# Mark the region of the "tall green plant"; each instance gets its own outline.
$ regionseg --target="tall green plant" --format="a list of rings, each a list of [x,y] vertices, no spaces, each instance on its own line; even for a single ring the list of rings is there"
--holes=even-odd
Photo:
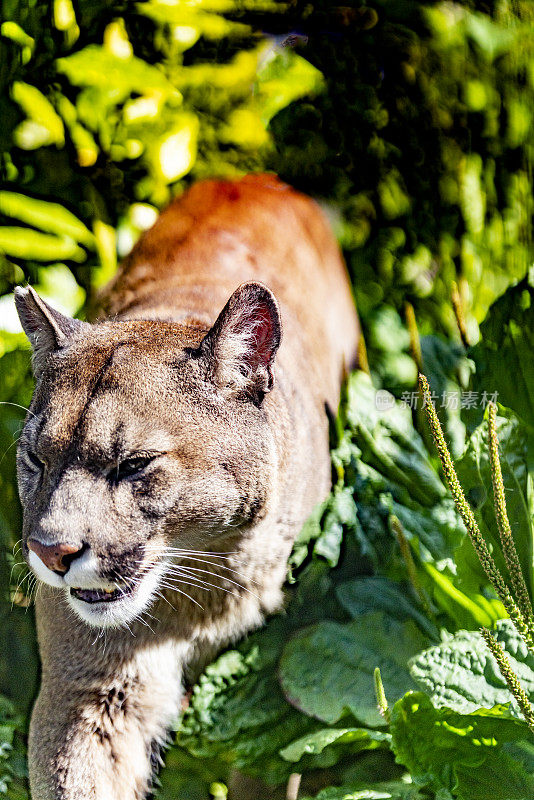
[[[470,506],[466,499],[452,462],[434,406],[426,377],[420,374],[419,383],[429,424],[448,485],[480,561],[492,586],[530,651],[534,654],[534,619],[531,603],[508,520],[498,449],[496,430],[496,405],[490,402],[488,409],[489,449],[491,459],[495,514],[498,522],[503,552],[508,567],[510,586],[506,583],[495,562],[481,533]],[[528,725],[534,733],[534,715],[529,700],[511,666],[502,647],[493,638],[489,630],[482,628],[481,633],[498,664],[501,673],[515,698]]]

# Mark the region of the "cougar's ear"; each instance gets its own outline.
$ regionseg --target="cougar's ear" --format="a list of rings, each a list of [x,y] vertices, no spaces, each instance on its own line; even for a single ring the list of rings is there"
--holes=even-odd
[[[35,377],[39,377],[44,367],[48,355],[66,345],[70,337],[89,324],[65,316],[52,308],[43,300],[39,296],[31,286],[25,288],[15,287],[15,303],[22,326],[32,346],[33,356],[32,360]]]
[[[201,343],[200,350],[208,362],[212,378],[222,393],[228,396],[247,396],[257,402],[261,401],[263,395],[271,390],[274,384],[273,361],[281,340],[281,320],[277,301],[271,291],[261,283],[251,282],[241,285],[232,295],[213,326]]]

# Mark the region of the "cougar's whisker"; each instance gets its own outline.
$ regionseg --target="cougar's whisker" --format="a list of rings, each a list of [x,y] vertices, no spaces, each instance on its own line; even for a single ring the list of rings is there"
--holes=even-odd
[[[168,589],[172,590],[176,589],[179,583],[190,586],[193,588],[206,588],[201,585],[188,581],[187,581],[176,578],[169,578],[163,580],[160,585],[162,589]],[[210,589],[205,589],[208,591]]]
[[[13,577],[13,573],[16,568],[27,567],[27,566],[26,562],[23,561],[19,562],[14,562],[11,568],[9,580],[10,584]]]
[[[177,569],[184,570],[191,572],[198,572],[203,573],[209,575],[213,577],[217,577],[230,583],[242,589],[258,599],[260,598],[247,587],[232,579],[224,575],[219,575],[210,571],[199,568],[193,567],[189,567],[180,565]],[[221,586],[216,588],[222,588]]]
[[[238,551],[225,551],[220,553],[208,551],[201,551],[179,548],[168,545],[163,545],[161,548],[156,545],[151,545],[149,544],[144,546],[146,550],[159,551],[163,551],[168,554],[181,555],[194,555],[192,556],[202,555],[229,560],[235,555],[238,555]]]
[[[210,591],[211,588],[217,589],[236,597],[240,597],[237,593],[229,589],[207,582],[197,579],[193,576],[181,576],[189,580],[183,580],[177,577],[168,577],[168,582],[172,581],[185,584],[190,586],[193,588],[198,588],[205,591]],[[166,588],[172,588],[169,584]]]
[[[18,551],[22,549],[22,538],[21,538],[15,542],[13,546],[12,552],[14,557],[16,555]]]
[[[2,455],[0,459],[0,464],[1,464],[3,460],[12,447],[16,446],[18,442],[18,439],[15,439],[7,448]]]
[[[142,612],[138,614],[133,618],[132,622],[137,621],[139,622],[150,630],[153,635],[155,635],[155,633],[153,629],[147,621],[142,618],[144,612]]]
[[[30,411],[30,409],[20,404],[8,401],[0,401],[0,405],[8,405],[19,408],[32,415],[33,416],[37,416],[34,412]]]
[[[177,612],[177,609],[170,602],[159,590],[154,590],[154,595],[158,597],[168,604],[173,610],[173,611]]]
[[[159,585],[163,588],[167,588],[177,592],[183,595],[196,605],[202,610],[204,610],[203,606],[199,603],[193,598],[185,592],[176,587],[170,586],[166,586],[164,580]]]
[[[19,579],[15,588],[13,592],[13,597],[11,605],[11,609],[13,609],[15,602],[15,598],[19,592],[19,591],[23,592],[22,587],[23,583],[29,578],[36,577],[29,571]],[[28,588],[31,584],[31,580],[28,580]]]
[[[209,586],[215,589],[219,589],[235,596],[239,596],[239,594],[231,589],[225,587],[219,584],[213,584],[201,576],[192,573],[178,568],[174,568],[167,573],[165,577],[170,580],[181,579],[185,578],[190,581],[194,581],[196,585],[205,586]],[[232,583],[245,591],[246,588],[240,584],[229,580],[226,576],[222,576],[208,571],[203,571],[208,576]]]
[[[216,584],[211,583],[200,577],[186,573],[174,572],[169,574],[168,580],[174,580],[186,578],[190,581],[195,581],[192,585],[207,586],[211,587],[215,589],[219,589],[227,593],[232,594],[235,596],[240,596],[232,590]],[[212,577],[220,577],[215,575]]]
[[[192,561],[194,562],[216,567],[220,569],[225,570],[229,572],[233,572],[237,574],[241,574],[239,570],[234,569],[225,565],[218,564],[217,562],[210,561],[205,559],[201,559],[189,556],[183,556],[184,560],[188,561]]]

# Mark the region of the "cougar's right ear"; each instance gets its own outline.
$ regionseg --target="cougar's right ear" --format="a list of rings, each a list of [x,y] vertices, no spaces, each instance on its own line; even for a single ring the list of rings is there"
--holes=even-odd
[[[230,298],[201,344],[200,351],[207,360],[212,378],[221,393],[227,397],[234,396],[248,397],[258,402],[272,389],[274,382],[273,362],[281,340],[281,322],[278,304],[272,292],[265,286],[257,282],[248,282],[239,286]]]
[[[63,315],[48,305],[35,291],[31,286],[25,288],[15,287],[15,303],[22,326],[32,346],[33,354],[32,360],[35,377],[38,378],[42,372],[49,354],[65,346],[73,335],[84,328],[90,328],[89,324]]]

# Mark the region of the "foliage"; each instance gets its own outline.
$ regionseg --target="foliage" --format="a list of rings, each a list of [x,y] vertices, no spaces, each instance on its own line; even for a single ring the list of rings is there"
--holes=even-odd
[[[294,550],[292,599],[285,616],[272,619],[264,629],[211,665],[196,687],[178,732],[178,743],[198,756],[230,760],[237,766],[268,781],[279,782],[294,772],[337,765],[339,778],[347,760],[368,747],[391,748],[399,760],[425,788],[453,792],[442,797],[481,797],[465,777],[461,782],[447,756],[422,775],[423,743],[431,755],[442,747],[441,726],[454,726],[450,715],[462,712],[475,740],[494,729],[496,739],[487,754],[488,762],[510,771],[527,798],[533,775],[502,750],[505,742],[529,737],[524,721],[509,727],[511,695],[492,655],[482,646],[481,635],[474,630],[481,624],[493,625],[505,612],[485,579],[480,586],[477,568],[466,593],[461,589],[454,560],[467,538],[404,405],[390,397],[386,410],[377,411],[377,395],[366,375],[355,373],[349,380],[346,405],[340,417],[346,422],[332,455],[339,481],[331,496],[305,528]],[[532,699],[531,657],[509,621],[496,622],[500,640],[505,644],[514,668]],[[377,711],[373,688],[374,667],[381,669],[387,699],[396,704],[389,736],[377,742],[376,733],[387,734],[386,722]],[[405,582],[410,575],[394,537],[391,517],[404,520],[404,534],[412,546],[415,571],[411,586]],[[428,716],[399,716],[398,708],[410,708],[414,679],[430,693],[425,699]],[[458,775],[473,756],[458,733],[446,746],[457,750]],[[517,430],[508,424],[512,414],[508,409],[499,418],[499,437],[504,452]],[[425,537],[420,521],[427,515],[447,520],[449,525],[429,525],[433,537]],[[420,506],[421,486],[427,487],[432,506]],[[494,708],[488,721],[479,707]],[[443,724],[432,704],[444,708]],[[362,569],[375,572],[375,576],[354,574]],[[471,439],[478,442],[482,431],[476,428]],[[421,725],[429,725],[420,739],[418,731]],[[410,481],[410,469],[420,482]],[[464,582],[470,565],[464,563]],[[414,750],[409,758],[402,747]],[[524,535],[532,538],[531,526]],[[381,447],[387,437],[389,448]]]
[[[459,713],[471,713],[481,706],[489,707],[510,702],[510,695],[504,679],[495,668],[495,661],[482,645],[479,632],[462,630],[441,643],[422,652],[411,661],[409,666],[411,674],[428,692],[431,700],[436,707],[446,706]],[[514,668],[528,694],[534,698],[534,655],[529,652],[522,639],[509,620],[502,620],[496,623],[497,640],[504,645]],[[509,711],[516,716],[521,717],[513,699]]]
[[[3,696],[0,700],[0,794],[7,794],[13,800],[26,800],[27,794],[24,786],[26,775],[21,735],[23,727],[21,718],[17,715],[14,706]]]
[[[385,303],[401,309],[406,298],[413,303],[426,332],[451,331],[454,326],[451,304],[451,281],[457,280],[472,334],[493,300],[515,279],[522,277],[531,261],[532,180],[528,165],[532,144],[532,5],[525,2],[480,2],[421,3],[416,0],[378,0],[367,6],[334,6],[327,0],[297,0],[284,24],[302,33],[299,49],[325,76],[328,90],[313,102],[303,99],[272,121],[277,143],[276,169],[308,192],[335,198],[344,209],[341,232],[354,278],[356,299],[363,316]]]
[[[396,703],[392,712],[392,724],[393,748],[398,761],[409,769],[416,784],[423,785],[440,792],[440,798],[457,798],[461,800],[486,800],[490,796],[503,800],[526,800],[534,791],[534,775],[502,749],[503,744],[520,740],[525,734],[518,722],[506,718],[499,706],[463,715],[454,712],[447,708],[436,709],[424,693],[410,693]]]
[[[534,292],[528,280],[523,280],[512,290],[503,295],[494,305],[481,327],[481,340],[473,350],[473,357],[477,366],[474,384],[477,387],[490,381],[502,403],[511,408],[528,428],[532,429],[533,411],[532,388],[533,382],[531,353],[534,345],[532,338],[534,327]]]
[[[264,0],[146,0],[135,4],[114,0],[5,0],[0,28],[0,295],[0,461],[0,538],[7,555],[0,560],[3,655],[0,659],[0,691],[15,702],[0,701],[0,790],[13,800],[26,799],[22,742],[38,672],[27,573],[16,565],[21,522],[15,483],[15,440],[32,390],[28,352],[12,310],[11,288],[26,279],[65,313],[81,313],[164,203],[197,178],[271,168],[294,185],[321,198],[344,247],[365,334],[372,379],[361,372],[351,375],[332,435],[333,489],[303,528],[290,558],[287,610],[220,657],[199,678],[161,777],[160,800],[207,800],[212,782],[225,783],[234,767],[275,785],[297,772],[307,776],[324,778],[317,799],[464,800],[529,800],[533,796],[534,746],[496,662],[477,632],[481,625],[493,628],[530,699],[534,701],[533,663],[486,577],[443,480],[414,394],[418,368],[428,376],[457,472],[487,547],[502,574],[509,579],[492,508],[492,470],[488,454],[486,400],[498,393],[497,431],[508,515],[528,589],[533,594],[532,307],[532,156],[533,134],[532,5],[526,2],[375,0],[370,4]],[[386,719],[377,710],[372,675],[379,666],[389,707]],[[453,307],[455,284],[468,340],[479,344],[467,350],[459,339]],[[423,336],[405,321],[409,302]]]

